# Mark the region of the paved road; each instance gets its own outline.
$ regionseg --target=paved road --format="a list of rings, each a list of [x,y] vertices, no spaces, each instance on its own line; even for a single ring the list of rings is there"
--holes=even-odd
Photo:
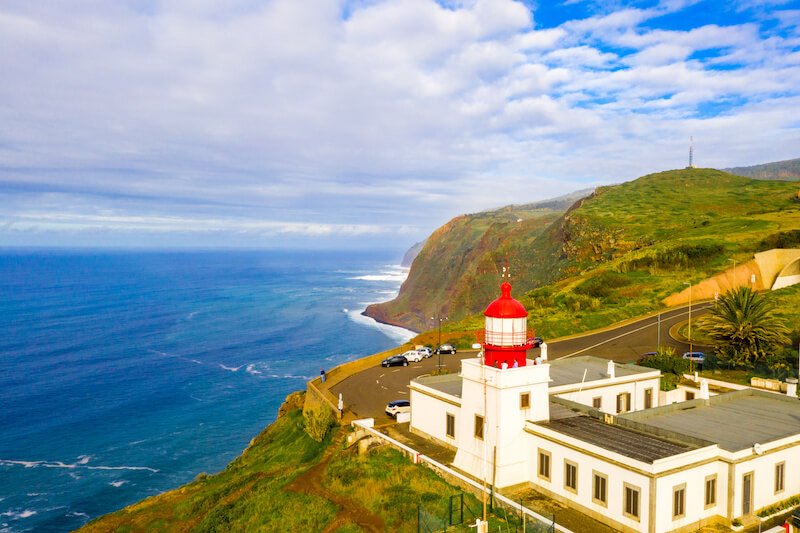
[[[385,368],[378,366],[367,369],[345,380],[331,389],[335,396],[342,393],[346,408],[357,416],[375,418],[377,424],[388,423],[393,420],[384,413],[385,405],[391,400],[409,398],[408,384],[410,380],[424,374],[430,374],[438,366],[438,355],[417,363],[410,363],[408,367],[397,367]],[[654,316],[635,321],[610,330],[569,339],[548,343],[548,357],[551,359],[584,355],[591,355],[612,359],[617,362],[635,362],[643,353],[656,350],[658,339],[658,317]],[[660,327],[662,344],[674,346],[678,354],[689,350],[688,344],[678,342],[670,338],[668,333],[673,324],[688,320],[688,306],[662,313]],[[441,355],[442,363],[450,372],[458,372],[460,368],[459,361],[463,358],[477,356],[475,351],[460,352],[455,355]],[[710,304],[693,305],[692,319],[702,315]],[[539,348],[531,351],[529,357],[533,358],[539,355]]]

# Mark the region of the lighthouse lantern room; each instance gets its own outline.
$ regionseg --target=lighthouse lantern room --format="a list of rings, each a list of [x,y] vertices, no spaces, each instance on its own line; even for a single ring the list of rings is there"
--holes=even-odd
[[[505,280],[501,286],[501,296],[490,304],[485,311],[485,325],[484,364],[501,368],[512,367],[526,366],[526,351],[533,346],[527,341],[527,312],[522,304],[511,296],[511,284]]]

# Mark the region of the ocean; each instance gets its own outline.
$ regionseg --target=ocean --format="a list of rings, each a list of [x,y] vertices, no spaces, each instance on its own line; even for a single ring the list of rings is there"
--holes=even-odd
[[[323,252],[277,251],[173,252],[0,250],[0,521],[0,532],[73,530],[90,519],[190,481],[201,472],[215,473],[241,453],[252,437],[274,420],[283,399],[325,368],[393,347],[410,337],[408,331],[377,323],[359,314],[367,304],[393,298],[407,272],[396,265],[402,252]]]

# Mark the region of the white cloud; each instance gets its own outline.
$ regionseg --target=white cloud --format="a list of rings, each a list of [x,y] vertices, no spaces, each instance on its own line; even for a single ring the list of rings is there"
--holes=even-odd
[[[644,23],[685,7],[684,2],[665,2],[653,9],[623,9],[545,29],[535,28],[536,13],[511,0],[469,0],[444,6],[432,0],[309,1],[281,0],[236,3],[155,1],[148,4],[90,1],[47,5],[8,0],[0,10],[0,72],[0,193],[6,200],[0,220],[35,226],[37,213],[49,231],[63,225],[169,232],[207,218],[220,231],[295,231],[300,234],[358,235],[359,227],[424,234],[457,213],[560,194],[566,189],[630,178],[652,170],[683,166],[685,139],[692,133],[715,150],[717,165],[740,164],[795,157],[800,134],[790,112],[800,91],[797,19],[789,12],[759,15],[782,20],[781,33],[764,34],[759,19],[733,26],[704,24],[686,31],[652,28]],[[737,152],[724,148],[733,137]],[[110,219],[92,218],[106,211]]]

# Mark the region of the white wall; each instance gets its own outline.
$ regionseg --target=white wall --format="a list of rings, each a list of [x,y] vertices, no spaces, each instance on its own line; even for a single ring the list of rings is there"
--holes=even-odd
[[[727,464],[719,460],[692,468],[685,469],[670,475],[658,478],[656,482],[656,508],[655,512],[657,532],[665,532],[680,528],[717,515],[727,516],[727,477],[728,473]],[[685,484],[685,517],[673,520],[673,489],[678,486]],[[705,510],[705,477],[717,474],[716,504]]]
[[[412,388],[410,395],[410,399],[412,407],[411,428],[427,434],[441,441],[455,446],[459,431],[460,407],[427,395]],[[456,418],[455,429],[456,439],[446,436],[446,413],[454,414]]]
[[[601,412],[616,414],[617,396],[621,393],[627,392],[631,394],[631,411],[636,411],[644,409],[646,389],[652,389],[653,408],[659,406],[659,378],[651,378],[646,380],[618,383],[610,383],[602,387],[573,390],[566,392],[559,392],[556,388],[553,395],[588,406],[593,406],[593,399],[598,396],[602,398]]]
[[[800,493],[800,477],[798,473],[800,469],[800,443],[795,439],[794,444],[782,450],[772,451],[766,446],[763,455],[750,454],[751,459],[734,465],[734,494],[733,517],[738,517],[742,515],[743,482],[743,476],[749,472],[753,472],[754,476],[753,503],[753,513],[765,507],[789,498]],[[785,461],[784,480],[784,490],[776,494],[774,490],[774,482],[775,464]],[[781,448],[781,440],[770,444],[770,448]]]
[[[649,478],[645,476],[594,456],[528,433],[529,440],[526,448],[529,454],[530,474],[531,482],[612,520],[637,530],[646,531],[649,518]],[[624,483],[638,487],[640,496],[640,511],[639,520],[632,519],[624,515]],[[593,480],[594,470],[607,477],[607,506],[593,502]],[[564,488],[565,460],[578,464],[578,473],[577,494]],[[551,453],[551,480],[547,481],[538,477],[538,456],[540,448]]]

